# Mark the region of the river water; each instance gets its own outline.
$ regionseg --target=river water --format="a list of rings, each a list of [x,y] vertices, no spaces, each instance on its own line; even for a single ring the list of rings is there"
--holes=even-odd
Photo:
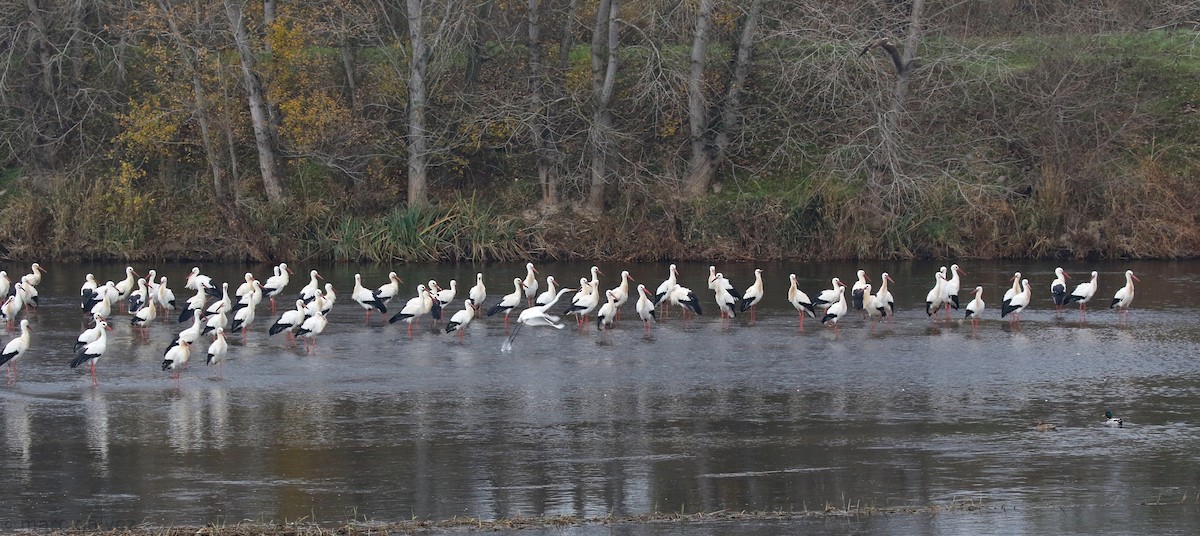
[[[5,503],[0,528],[61,526],[72,523],[173,525],[248,521],[367,521],[534,516],[618,517],[670,512],[785,511],[938,505],[946,511],[794,521],[763,520],[552,527],[521,534],[774,534],[802,530],[809,533],[1192,533],[1200,523],[1200,370],[1194,290],[1200,286],[1200,261],[1119,263],[1064,262],[1074,285],[1098,269],[1101,287],[1085,320],[1075,310],[1055,314],[1048,290],[1054,265],[1041,262],[964,262],[963,299],[979,284],[989,305],[978,330],[958,321],[930,322],[923,303],[938,265],[920,262],[864,264],[874,281],[888,269],[898,310],[893,324],[874,328],[856,316],[844,320],[837,334],[809,319],[802,331],[785,297],[788,272],[814,297],[834,276],[853,281],[855,264],[762,264],[768,297],[760,304],[757,321],[716,319],[705,265],[680,264],[681,281],[700,295],[706,315],[683,321],[676,311],[645,335],[629,303],[614,330],[527,328],[501,353],[505,330],[499,316],[472,322],[463,342],[421,322],[413,337],[376,315],[364,326],[363,310],[349,299],[355,271],[373,288],[394,268],[405,281],[404,298],[391,302],[391,316],[421,281],[458,279],[462,299],[478,270],[486,273],[490,305],[510,290],[523,265],[316,266],[340,294],[328,327],[311,355],[265,333],[272,319],[265,301],[246,339],[231,337],[230,359],[220,379],[197,357],[177,384],[160,367],[163,351],[181,325],[156,321],[145,340],[118,314],[93,388],[84,368],[69,370],[72,341],[86,325],[76,297],[85,272],[117,280],[123,264],[51,264],[40,288],[42,306],[30,313],[33,347],[19,361],[17,384],[0,387]],[[1000,298],[1013,271],[1022,270],[1034,285],[1034,302],[1018,327],[998,318]],[[1121,323],[1107,306],[1129,267],[1141,277],[1130,321]],[[665,264],[604,265],[603,288],[613,287],[622,268],[653,289],[668,275]],[[237,284],[248,269],[265,279],[269,266],[203,265],[205,273]],[[561,263],[540,266],[541,274],[577,282],[590,265]],[[188,264],[157,265],[183,302]],[[755,265],[721,266],[739,287],[749,286]],[[307,279],[305,265],[287,288],[288,304]],[[1104,426],[1106,409],[1126,419],[1122,429]],[[1039,418],[1059,425],[1059,432],[1035,432]],[[971,512],[952,507],[967,503],[985,507]],[[29,270],[9,263],[10,275]]]

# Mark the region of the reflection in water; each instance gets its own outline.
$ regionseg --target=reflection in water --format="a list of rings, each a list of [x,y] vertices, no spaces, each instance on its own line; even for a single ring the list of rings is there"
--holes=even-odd
[[[4,403],[5,438],[7,445],[7,453],[6,458],[15,465],[16,473],[10,477],[25,483],[30,479],[32,440],[29,410],[29,403],[24,399],[10,399]]]
[[[94,455],[97,473],[104,477],[108,476],[109,450],[109,410],[104,390],[94,389],[87,392],[83,398],[87,444],[88,448]]]
[[[32,359],[22,377],[23,392],[3,392],[6,456],[1,476],[32,510],[80,520],[96,510],[161,524],[201,523],[221,519],[344,521],[355,515],[380,520],[415,518],[632,515],[661,512],[822,509],[827,505],[899,506],[973,498],[1015,506],[1002,515],[880,518],[848,521],[828,533],[883,531],[940,534],[987,532],[1104,532],[1110,524],[1135,533],[1161,533],[1200,520],[1195,509],[1166,516],[1138,505],[1200,487],[1198,477],[1178,468],[1193,466],[1200,429],[1194,422],[1200,379],[1194,358],[1200,339],[1191,308],[1149,285],[1141,286],[1130,326],[1096,310],[1084,325],[1068,314],[1056,315],[1042,302],[1026,311],[1019,330],[989,312],[976,330],[958,321],[932,323],[922,311],[928,265],[895,268],[897,313],[894,325],[871,327],[858,317],[846,318],[836,341],[830,330],[810,322],[800,333],[793,309],[781,298],[761,302],[756,325],[705,318],[663,321],[645,338],[637,321],[621,321],[611,333],[528,330],[511,353],[498,352],[504,329],[493,318],[473,323],[464,341],[420,329],[411,340],[393,325],[364,326],[357,308],[336,306],[318,355],[306,355],[259,331],[231,342],[230,361],[220,381],[196,360],[177,388],[158,368],[163,346],[181,327],[169,322],[152,324],[147,342],[120,328],[112,334],[100,388],[86,388],[61,366],[80,327],[75,281],[48,279],[37,327],[45,365]],[[472,278],[478,267],[410,267],[404,280]],[[853,273],[853,265],[810,266],[801,283],[813,290],[828,284],[826,269]],[[1014,266],[992,266],[968,271],[998,290]],[[1183,285],[1200,284],[1200,262],[1185,271],[1164,264]],[[339,287],[363,267],[337,266],[322,272]],[[703,289],[707,265],[683,270],[686,285]],[[1040,417],[1060,424],[1058,434],[1036,434],[1031,425]],[[1123,430],[1102,427],[1106,408],[1127,419]],[[205,271],[239,280],[245,267],[227,266]],[[552,266],[557,277],[587,272],[587,266]],[[768,286],[795,269],[767,266]],[[749,282],[751,266],[731,266],[724,272]],[[761,527],[738,525],[709,533],[753,533]],[[671,532],[660,527],[641,532],[605,527],[603,534]],[[795,532],[768,525],[757,533]],[[90,466],[72,453],[90,452]],[[52,272],[69,280],[71,268]]]

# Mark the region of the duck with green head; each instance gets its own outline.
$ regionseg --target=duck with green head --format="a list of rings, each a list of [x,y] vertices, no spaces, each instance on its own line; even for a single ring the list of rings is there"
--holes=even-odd
[[[1106,411],[1104,415],[1106,419],[1105,424],[1111,427],[1123,427],[1123,419],[1114,417],[1111,411]]]

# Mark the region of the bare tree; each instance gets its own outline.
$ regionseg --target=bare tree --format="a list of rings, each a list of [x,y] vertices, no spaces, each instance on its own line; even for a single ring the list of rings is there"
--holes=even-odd
[[[537,171],[542,192],[542,204],[552,208],[557,202],[557,176],[555,166],[548,152],[546,116],[546,100],[540,36],[539,0],[527,0],[527,26],[528,70],[530,98],[530,104],[532,115],[530,119]]]
[[[717,98],[717,103],[710,112],[703,83],[705,76],[705,64],[712,28],[711,19],[715,0],[701,0],[690,59],[690,70],[688,82],[688,110],[691,153],[685,184],[686,193],[693,197],[703,196],[714,179],[722,162],[731,139],[730,131],[734,128],[740,110],[743,90],[752,64],[754,39],[763,4],[762,0],[754,0],[741,22],[741,29],[732,48],[731,69],[722,95]]]
[[[193,47],[187,43],[176,20],[171,4],[166,0],[156,0],[165,17],[170,37],[175,44],[184,67],[187,71],[192,83],[193,93],[196,108],[194,114],[200,127],[203,148],[211,170],[215,197],[219,200],[225,200],[227,192],[222,179],[220,159],[217,155],[210,130],[208,119],[208,105],[200,75],[200,66]]]
[[[240,0],[224,0],[224,6],[232,28],[235,45],[238,51],[246,90],[259,159],[259,165],[265,192],[269,201],[280,202],[284,196],[278,161],[278,137],[274,123],[270,120],[269,105],[257,67],[256,53],[252,47]]]
[[[879,127],[879,146],[873,157],[876,170],[892,178],[901,174],[899,166],[901,121],[909,95],[909,80],[921,33],[922,13],[925,0],[914,0],[911,9],[906,41],[902,53],[886,36],[869,44],[860,52],[860,56],[874,48],[885,51],[893,62],[897,76],[890,109],[881,116]]]
[[[408,102],[409,106],[408,167],[408,191],[407,200],[409,205],[428,204],[428,181],[427,177],[429,136],[426,126],[426,76],[431,54],[425,39],[424,19],[423,14],[424,0],[407,0],[409,35],[412,53],[410,66]]]
[[[610,106],[614,91],[617,66],[618,22],[619,0],[600,0],[592,40],[592,95],[593,105],[592,122],[590,130],[591,150],[590,172],[591,176],[588,207],[598,212],[603,210],[607,183],[611,172],[608,161],[613,127],[613,118]]]

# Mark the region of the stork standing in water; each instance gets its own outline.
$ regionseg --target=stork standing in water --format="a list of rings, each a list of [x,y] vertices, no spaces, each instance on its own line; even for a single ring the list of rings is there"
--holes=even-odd
[[[815,307],[809,296],[798,288],[798,277],[794,274],[789,274],[790,286],[787,294],[788,300],[798,312],[800,330],[803,330],[803,326],[806,315],[815,318]]]
[[[735,318],[736,308],[738,301],[728,290],[725,285],[729,283],[722,273],[717,273],[713,282],[710,286],[714,291],[715,300],[721,315],[722,320]],[[743,304],[748,302],[742,301]]]
[[[461,342],[464,337],[464,332],[466,327],[473,319],[475,315],[475,305],[469,297],[464,302],[464,309],[455,313],[446,325],[445,332],[457,331]]]
[[[76,368],[86,362],[90,364],[90,372],[93,386],[99,385],[95,373],[95,367],[98,361],[106,351],[107,343],[107,337],[106,332],[112,329],[105,320],[99,320],[96,326],[100,328],[97,339],[89,343],[77,350],[74,359],[69,363],[70,368]]]
[[[848,304],[845,298],[845,286],[838,280],[837,287],[839,297],[837,301],[831,304],[821,321],[822,324],[832,324],[835,334],[835,340],[838,335],[838,322],[840,318],[846,315],[849,309]]]
[[[276,302],[275,298],[280,294],[290,281],[290,275],[294,272],[284,263],[278,265],[278,273],[268,278],[263,286],[263,290],[270,302],[272,315],[276,313]]]
[[[764,290],[761,269],[755,269],[755,282],[743,293],[743,297],[740,308],[742,312],[750,310],[751,322],[756,322],[756,304],[761,301],[764,296]]]
[[[165,355],[162,365],[162,371],[172,371],[172,377],[177,381],[180,379],[183,368],[185,367],[190,357],[191,345],[188,341],[182,341],[177,345],[170,347]]]
[[[224,336],[224,328],[218,328],[214,334],[214,339],[209,345],[206,354],[206,364],[210,366],[217,366],[217,377],[223,377],[223,364],[228,352],[228,344]]]
[[[1021,279],[1021,291],[1012,297],[1008,304],[1003,306],[1001,312],[1001,319],[1012,314],[1014,323],[1019,327],[1020,321],[1020,313],[1029,305],[1031,298],[1031,292],[1028,279]]]
[[[494,305],[488,310],[487,314],[488,318],[500,312],[504,312],[504,327],[507,331],[509,322],[509,316],[511,312],[520,302],[524,293],[524,284],[521,278],[513,278],[514,290],[513,292],[504,296],[498,303]]]
[[[537,295],[539,284],[537,280],[537,276],[538,272],[532,263],[527,263],[526,266],[527,273],[525,278],[523,281],[524,294],[527,301],[527,306],[532,306],[534,303],[534,299]]]
[[[483,275],[480,271],[477,275],[477,282],[469,291],[468,296],[475,304],[477,314],[479,312],[486,299],[486,286],[483,280]]]
[[[398,295],[401,289],[400,285],[403,280],[393,271],[388,274],[388,282],[382,285],[372,293],[375,299],[381,303],[386,307],[394,297]]]
[[[1069,279],[1069,276],[1062,267],[1056,267],[1055,272],[1056,277],[1051,283],[1050,288],[1056,308],[1056,312],[1061,312],[1062,306],[1066,303],[1067,297],[1067,290],[1066,279]]]
[[[1080,317],[1086,319],[1086,303],[1095,295],[1098,285],[1098,271],[1092,271],[1090,281],[1078,284],[1067,299],[1067,304],[1079,303]]]
[[[356,273],[354,277],[355,281],[351,296],[354,301],[360,304],[366,311],[366,317],[365,321],[369,324],[370,315],[373,309],[377,309],[382,314],[386,314],[387,310],[385,305],[376,294],[362,286],[360,274]]]
[[[888,287],[888,283],[895,283],[888,272],[881,273],[881,282],[880,287],[876,294],[878,301],[878,305],[885,308],[888,319],[889,325],[892,325],[894,317],[894,298]]]
[[[814,306],[824,309],[828,309],[831,305],[839,300],[844,285],[839,278],[835,277],[832,280],[832,288],[823,290],[819,293],[817,298],[814,302]]]
[[[648,289],[642,284],[638,284],[637,289],[639,297],[635,307],[638,314],[643,323],[645,333],[649,333],[651,321],[657,321],[656,316],[656,307],[651,298]]]
[[[20,323],[21,334],[7,343],[0,355],[0,365],[9,364],[9,376],[8,385],[14,385],[17,377],[16,360],[29,348],[31,340],[31,332],[28,319],[22,319]]]
[[[548,275],[546,278],[546,290],[537,296],[534,303],[535,306],[543,306],[549,303],[557,297],[558,287],[557,282],[553,275]]]
[[[961,285],[960,275],[965,275],[965,272],[956,264],[951,264],[950,271],[948,277],[943,284],[944,301],[946,306],[945,312],[948,321],[950,318],[950,307],[957,311],[960,307],[959,293]]]
[[[1120,289],[1116,292],[1110,305],[1110,309],[1116,308],[1119,320],[1123,315],[1125,320],[1128,320],[1129,308],[1135,294],[1134,287],[1134,281],[1141,281],[1134,274],[1132,270],[1126,270],[1125,274],[1126,282],[1125,286]]]
[[[403,320],[408,323],[408,334],[411,339],[412,335],[412,325],[415,320],[430,310],[425,307],[425,300],[429,298],[427,287],[423,284],[417,285],[417,296],[408,300],[404,307],[395,315],[389,319],[389,323],[394,323]]]
[[[859,269],[856,273],[857,279],[851,288],[852,306],[854,310],[864,310],[865,306],[864,302],[865,296],[870,293],[866,288],[869,282],[865,270]]]
[[[1007,290],[1003,296],[1002,303],[1002,315],[1003,313],[1003,309],[1009,305],[1012,298],[1021,292],[1020,282],[1022,279],[1022,274],[1018,270],[1012,277],[1012,287]]]
[[[661,283],[657,288],[654,298],[654,302],[656,306],[661,306],[667,302],[671,293],[678,285],[678,270],[675,264],[669,265],[669,273],[668,278]],[[664,320],[669,317],[669,307],[664,308]]]
[[[926,300],[926,310],[927,314],[931,319],[936,320],[936,316],[940,308],[946,305],[946,295],[944,290],[945,280],[945,276],[944,271],[939,271],[935,273],[935,286],[928,292]]]
[[[562,314],[575,314],[580,332],[586,326],[588,316],[599,304],[599,293],[586,278],[580,278],[580,287],[576,295],[572,298],[572,302]]]
[[[296,337],[305,337],[305,347],[306,353],[311,353],[315,351],[315,337],[324,331],[328,323],[325,313],[321,312],[308,317],[297,331]]]
[[[966,309],[965,318],[971,322],[973,329],[977,329],[980,317],[985,308],[985,303],[982,297],[983,287],[978,285],[975,289],[975,297],[967,304]]]

